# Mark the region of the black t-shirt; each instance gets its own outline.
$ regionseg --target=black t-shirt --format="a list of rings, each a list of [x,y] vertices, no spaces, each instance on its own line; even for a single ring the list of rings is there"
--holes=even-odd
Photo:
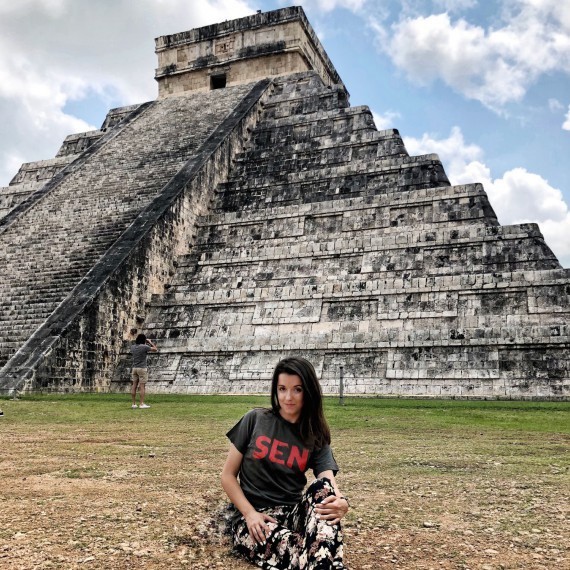
[[[305,473],[311,467],[316,477],[325,470],[332,470],[336,476],[338,468],[329,445],[313,450],[307,449],[300,437],[298,426],[287,421],[271,410],[258,408],[250,411],[226,434],[229,439],[243,456],[239,474],[240,485],[246,497],[255,508],[260,508],[281,505],[294,505],[299,501],[307,481]]]

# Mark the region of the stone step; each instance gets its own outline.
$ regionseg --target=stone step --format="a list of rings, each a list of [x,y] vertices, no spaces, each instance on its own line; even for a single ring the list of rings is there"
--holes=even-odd
[[[17,314],[27,315],[44,309],[51,312],[55,306],[61,302],[62,295],[68,294],[73,288],[65,288],[62,286],[59,290],[59,296],[54,293],[58,292],[54,289],[51,290],[49,295],[31,291],[27,299],[24,295],[14,297],[4,300],[0,306],[0,320],[6,320]]]
[[[166,294],[153,297],[153,306],[160,307],[218,304],[249,304],[278,299],[311,299],[330,298],[347,299],[375,297],[397,297],[405,305],[415,301],[424,294],[435,295],[447,293],[455,298],[462,292],[469,294],[501,291],[502,296],[513,291],[529,291],[529,297],[540,298],[533,306],[538,306],[542,303],[550,308],[557,306],[562,310],[569,299],[570,291],[570,268],[531,272],[462,274],[447,276],[384,278],[381,273],[363,274],[323,275],[319,277],[299,274],[292,278],[259,280],[228,274],[226,280],[200,282],[196,279],[189,279],[184,285],[183,272],[179,272],[176,277],[180,283],[171,285]]]
[[[254,159],[247,157],[234,161],[231,180],[242,180],[247,177],[258,179],[262,177],[267,177],[269,181],[280,181],[287,180],[292,173],[295,178],[300,177],[302,172],[306,176],[312,172],[317,176],[322,176],[321,169],[347,169],[348,173],[359,172],[379,167],[386,168],[402,164],[397,161],[391,165],[390,161],[410,160],[401,140],[389,147],[375,143],[360,143],[344,144],[324,149],[319,149],[301,153],[292,151],[271,154],[267,149],[263,151],[264,156]]]
[[[230,339],[257,338],[251,349],[262,350],[269,336],[271,346],[293,334],[312,338],[313,349],[328,349],[331,342],[358,342],[358,349],[375,348],[375,343],[390,342],[390,347],[409,346],[409,341],[418,340],[423,341],[422,346],[454,346],[453,341],[466,341],[467,345],[488,344],[494,339],[498,345],[510,345],[524,343],[528,339],[541,343],[563,344],[570,335],[567,323],[568,314],[515,315],[497,325],[499,318],[479,317],[459,318],[435,316],[428,312],[417,312],[416,316],[406,317],[407,328],[397,328],[396,321],[368,315],[369,321],[365,327],[360,322],[340,317],[334,320],[289,322],[284,319],[261,323],[254,317],[229,310],[213,306],[205,308],[203,320],[192,321],[187,315],[168,315],[172,320],[167,327],[159,320],[157,324],[151,320],[145,328],[149,336],[159,343],[161,351],[220,351],[217,341],[227,340],[223,352],[245,349],[242,345],[238,346]],[[323,310],[323,317],[327,318],[327,306]]]
[[[273,79],[273,86],[276,91],[284,93],[287,92],[294,92],[307,87],[308,86],[323,85],[322,79],[313,71],[302,71],[283,76],[278,76]]]
[[[365,228],[354,227],[358,220],[344,218],[340,213],[337,219],[334,215],[302,218],[292,218],[289,225],[283,220],[268,220],[267,224],[257,223],[235,225],[211,226],[200,232],[192,243],[192,252],[207,252],[224,247],[275,247],[274,240],[297,237],[301,238],[305,241],[317,241],[318,232],[328,229],[338,237],[350,239],[364,232],[380,236],[386,236],[404,233],[409,228],[421,232],[430,232],[457,229],[459,221],[462,228],[475,225],[479,226],[494,227],[481,210],[477,208],[472,214],[469,210],[461,212],[462,216],[452,220],[445,219],[446,211],[439,220],[435,220],[424,223],[414,223],[412,219],[401,217],[396,218],[397,224],[387,224],[385,219],[375,219],[376,226],[369,220],[360,220],[367,223]]]
[[[278,76],[273,78],[271,87],[273,96],[290,96],[294,97],[309,90],[316,89],[322,90],[327,88],[323,83],[320,77],[312,71],[305,71],[283,76]]]
[[[31,181],[29,182],[24,182],[11,184],[5,187],[0,187],[0,200],[7,194],[16,194],[14,195],[23,194],[28,195],[41,188],[45,183],[41,181]]]
[[[347,350],[411,348],[448,347],[463,347],[466,354],[469,347],[505,346],[530,344],[543,345],[563,345],[570,342],[570,326],[556,321],[551,324],[547,322],[538,325],[524,326],[510,326],[479,328],[460,328],[443,325],[433,329],[415,328],[411,330],[396,328],[381,328],[372,331],[360,332],[341,330],[295,334],[290,326],[272,327],[272,333],[265,335],[258,334],[249,336],[232,334],[213,336],[206,338],[174,338],[162,339],[160,343],[161,356],[176,353],[182,354],[195,353],[226,353],[250,351],[300,351],[324,349],[329,350]]]
[[[346,97],[346,93],[341,87],[337,85],[326,87],[323,85],[304,89],[296,92],[284,93],[277,93],[274,88],[269,97],[262,102],[260,106],[264,113],[263,119],[276,119],[291,115],[297,115],[313,113],[322,110],[331,110],[348,108],[348,103]]]
[[[362,256],[347,256],[343,258],[331,256],[313,263],[309,259],[301,260],[298,264],[260,263],[236,265],[232,268],[221,266],[197,266],[193,275],[190,267],[187,271],[187,282],[179,274],[174,278],[177,284],[172,288],[172,294],[188,291],[204,291],[211,290],[216,294],[230,299],[237,294],[234,290],[242,288],[253,296],[252,288],[278,288],[288,285],[306,285],[317,286],[323,282],[337,282],[360,272],[362,264]],[[438,272],[432,269],[427,274],[421,264],[411,269],[399,270],[372,271],[364,274],[374,280],[385,282],[412,281],[424,278],[431,279],[439,277],[452,279],[462,275],[461,271],[451,269],[446,271],[442,269]],[[518,268],[515,262],[477,266],[472,276],[493,272],[498,274],[512,272],[535,272],[555,270],[560,266],[554,263],[527,261]],[[326,272],[322,271],[322,262],[328,263]],[[546,266],[537,269],[537,264]]]
[[[288,184],[314,182],[335,179],[360,175],[364,172],[371,177],[379,176],[396,172],[401,172],[404,178],[408,169],[437,166],[442,170],[438,154],[428,154],[416,156],[395,156],[378,159],[368,159],[364,157],[347,161],[338,156],[338,161],[322,164],[316,164],[312,167],[301,170],[287,168],[289,162],[284,160],[283,166],[278,160],[273,166],[271,173],[264,174],[268,168],[267,163],[252,161],[236,164],[227,182],[221,184],[220,187],[226,189],[237,188],[253,188],[271,186],[277,183]],[[244,183],[246,175],[249,183]]]
[[[6,340],[0,342],[0,368],[4,366],[10,357],[18,350],[22,343],[20,340]]]
[[[306,356],[313,362],[324,393],[338,395],[339,383],[339,366],[343,364],[345,387],[350,393],[376,395],[383,393],[405,396],[423,396],[427,393],[447,398],[452,397],[509,398],[509,385],[515,385],[532,370],[539,381],[528,387],[527,397],[548,397],[551,382],[561,388],[566,377],[564,367],[568,357],[568,350],[559,345],[523,350],[518,346],[506,346],[496,349],[492,346],[451,346],[390,347],[355,349],[303,349],[295,352]],[[268,393],[274,363],[291,352],[268,347],[264,350],[243,350],[216,354],[200,351],[171,353],[161,361],[160,357],[149,367],[154,390],[169,392],[173,390],[195,393]],[[125,351],[122,370],[115,378],[118,386],[123,381],[128,384],[128,356]],[[162,364],[168,357],[168,366]]]
[[[331,130],[357,130],[361,128],[376,130],[371,111],[367,105],[342,108],[322,109],[316,106],[309,112],[302,112],[295,114],[288,114],[281,117],[270,117],[265,114],[265,109],[273,109],[265,104],[263,116],[253,129],[251,133],[258,134],[273,130],[287,130],[292,128],[299,129],[309,128],[317,131],[330,130],[330,126],[334,124],[337,128]]]
[[[388,136],[381,134],[388,132],[369,129],[368,130],[363,129],[352,131],[335,132],[330,135],[324,136],[315,136],[309,139],[295,138],[291,136],[287,136],[277,142],[273,142],[266,144],[262,143],[258,144],[251,138],[247,139],[247,144],[244,144],[244,152],[259,152],[275,150],[276,153],[282,153],[285,155],[299,151],[324,149],[333,148],[344,145],[372,144],[377,143],[380,147],[382,146],[387,148],[385,155],[390,156],[391,141]],[[403,148],[402,155],[407,155],[407,151]]]
[[[216,202],[213,210],[217,213],[258,209],[260,202],[273,207],[301,203],[327,201],[357,197],[371,196],[388,191],[393,192],[398,188],[415,190],[450,185],[437,155],[427,155],[427,157],[408,157],[394,160],[391,166],[377,166],[370,172],[348,167],[325,168],[298,173],[280,175],[253,177],[246,180],[236,179],[220,184],[216,190]],[[399,165],[396,160],[402,161]]]
[[[393,208],[405,210],[409,207],[429,206],[432,202],[463,200],[467,208],[471,206],[472,201],[483,202],[488,202],[487,194],[479,183],[459,186],[440,186],[420,189],[387,191],[370,196],[341,198],[333,201],[311,202],[284,206],[268,204],[264,204],[263,209],[247,211],[212,213],[200,217],[198,221],[198,227],[209,225],[238,225],[264,222],[268,219],[274,220],[298,217],[336,215],[339,211],[348,215],[354,214],[354,218],[368,218],[378,208]],[[364,222],[361,227],[367,227]],[[494,225],[498,225],[495,219]]]
[[[16,306],[19,303],[27,304],[36,302],[36,299],[45,299],[50,302],[53,300],[60,300],[63,293],[71,291],[77,282],[77,277],[81,275],[84,271],[76,270],[65,276],[54,274],[45,277],[45,282],[49,284],[44,287],[40,288],[31,283],[24,288],[20,287],[17,288],[13,287],[7,288],[4,283],[0,289],[2,296],[2,302],[0,302],[0,307]]]
[[[58,240],[53,233],[49,233],[49,229],[58,230],[58,226],[45,226],[42,232],[26,240],[27,247],[18,246],[17,242],[6,249],[7,253],[14,256],[16,263],[20,262],[25,263],[26,259],[17,259],[17,252],[23,250],[27,253],[33,256],[33,250],[35,245],[43,243],[48,247],[51,245],[57,245]],[[100,244],[107,243],[116,236],[117,228],[135,218],[130,212],[128,216],[111,219],[108,223],[116,226],[115,230],[94,230],[98,232],[88,236],[85,242],[85,246],[83,248],[89,256],[87,245]],[[85,236],[77,231],[71,231],[73,226],[69,225],[69,237],[77,236],[79,238]],[[77,262],[82,262],[78,259]]]
[[[11,330],[8,332],[5,331],[0,334],[0,340],[5,340],[24,341],[30,336],[30,329],[34,330],[53,312],[54,306],[51,311],[43,313],[37,312],[32,315],[31,314],[25,315],[16,314],[9,320]],[[0,322],[4,323],[8,319],[3,319]]]
[[[367,334],[377,329],[400,327],[402,330],[435,329],[445,326],[456,329],[471,329],[513,326],[525,327],[544,324],[547,319],[549,326],[566,324],[570,314],[568,280],[555,283],[542,283],[532,287],[518,286],[495,288],[466,288],[451,290],[434,290],[427,288],[416,290],[350,290],[338,287],[340,283],[328,284],[312,295],[309,288],[271,288],[260,290],[258,295],[239,290],[231,291],[231,295],[204,295],[172,297],[154,303],[145,326],[155,338],[234,336],[275,333],[287,334],[302,327],[316,333],[339,331]],[[561,333],[555,330],[552,335],[557,336]]]
[[[256,241],[245,246],[221,247],[202,246],[205,252],[197,248],[186,257],[189,261],[204,265],[252,262],[271,260],[296,260],[308,257],[339,255],[366,254],[367,258],[363,262],[363,266],[374,265],[373,259],[392,254],[397,255],[402,253],[411,258],[416,254],[421,254],[421,249],[436,250],[444,254],[447,248],[451,253],[456,248],[486,244],[486,254],[490,256],[494,254],[493,249],[503,252],[507,251],[511,241],[539,239],[543,245],[542,235],[536,224],[524,224],[508,226],[490,226],[472,224],[452,229],[448,228],[442,229],[437,228],[426,231],[413,230],[402,232],[389,227],[387,233],[379,234],[375,229],[348,232],[344,235],[334,231],[323,233],[323,238],[317,241],[314,234],[302,235]],[[544,255],[547,251],[540,248],[540,254]],[[530,250],[519,254],[530,254]]]
[[[268,119],[258,124],[250,134],[250,144],[261,148],[271,146],[288,146],[296,143],[325,137],[333,141],[346,141],[358,131],[376,131],[376,129],[372,115],[367,107],[351,107],[346,109],[320,111],[305,115],[292,115],[277,119]]]
[[[403,228],[411,227],[420,231],[434,230],[459,225],[476,224],[494,226],[499,225],[485,194],[448,193],[443,190],[441,197],[430,200],[421,200],[403,205],[397,202],[385,205],[381,199],[371,200],[369,204],[362,204],[359,209],[355,206],[344,208],[314,208],[303,210],[295,208],[286,215],[276,209],[274,215],[269,214],[264,218],[259,218],[258,212],[246,212],[242,218],[228,218],[228,224],[222,216],[219,223],[200,224],[195,244],[199,248],[205,245],[223,245],[229,242],[233,245],[251,245],[258,241],[305,235],[310,239],[332,232],[336,235],[350,235],[355,232],[375,230],[378,235],[401,232]]]
[[[411,278],[460,275],[463,271],[459,266],[446,267],[444,262],[460,263],[463,254],[470,256],[470,272],[475,273],[549,270],[560,268],[560,264],[544,246],[538,246],[522,260],[521,254],[509,255],[513,252],[499,250],[493,252],[492,257],[483,247],[483,242],[462,246],[463,252],[455,248],[451,253],[448,249],[429,247],[421,248],[421,252],[415,252],[412,259],[407,259],[404,251],[384,257],[376,252],[376,257],[353,254],[341,255],[337,253],[319,255],[312,258],[308,256],[298,260],[274,257],[263,261],[251,262],[235,260],[230,266],[229,260],[197,265],[195,269],[196,274],[192,276],[198,285],[211,281],[212,287],[216,287],[218,282],[224,283],[232,272],[240,278],[266,282],[285,279],[296,271],[305,275],[321,275],[323,264],[327,264],[327,273],[339,275],[354,273],[380,274],[385,279]]]
[[[44,302],[51,312],[73,289],[76,285],[83,272],[77,272],[72,282],[65,280],[58,280],[56,276],[46,276],[45,281],[49,284],[51,289],[49,294],[37,292],[31,288],[27,297],[22,294],[15,295],[7,297],[0,305],[0,321],[4,321],[16,312],[21,312],[24,314],[32,314],[43,306]]]
[[[6,258],[10,260],[11,264],[11,270],[18,272],[23,268],[31,270],[41,268],[44,274],[53,273],[62,274],[61,268],[53,263],[58,259],[65,259],[67,267],[71,269],[89,264],[93,260],[99,257],[101,252],[93,251],[92,246],[100,243],[95,239],[87,241],[82,244],[73,244],[67,252],[63,251],[52,251],[43,258],[36,254],[33,249],[35,245],[45,244],[49,247],[51,245],[56,246],[58,242],[46,240],[42,241],[38,239],[30,242],[29,247],[21,248],[28,257],[20,258],[17,257],[17,248],[10,248],[10,250],[6,250]],[[81,253],[85,255],[84,259],[70,259],[73,253]],[[52,261],[52,266],[47,265]]]
[[[23,300],[16,299],[11,303],[9,305],[9,312],[15,317],[19,316],[26,317],[29,315],[49,313],[53,310],[54,303],[58,302],[57,298],[52,298],[34,297]],[[2,308],[6,307],[6,305],[3,301]]]
[[[44,185],[44,181],[40,181],[36,182],[30,182],[16,183],[6,187],[0,187],[0,219],[6,215],[34,192],[39,189]]]
[[[294,160],[301,164],[315,164],[315,166],[324,165],[330,157],[333,161],[338,161],[338,156],[343,157],[347,155],[356,160],[362,159],[377,160],[387,157],[400,157],[408,155],[401,138],[396,130],[383,131],[357,131],[367,136],[352,136],[346,140],[340,142],[329,139],[321,139],[317,141],[309,141],[287,145],[281,145],[277,148],[251,148],[237,155],[233,164],[239,166],[251,161],[262,164],[268,163]]]
[[[101,127],[100,131],[106,132],[118,125],[122,121],[135,111],[142,105],[139,104],[135,104],[133,105],[125,106],[112,109],[108,112]]]
[[[60,294],[42,280],[24,280],[22,279],[15,284],[15,280],[9,283],[11,288],[2,291],[2,296],[0,304],[11,304],[16,302],[20,299],[34,299],[38,297],[44,298],[59,297]],[[74,282],[74,276],[73,274],[66,278],[64,274],[60,276],[60,288],[70,285]],[[5,285],[7,280],[2,280],[1,285]]]
[[[269,101],[275,101],[279,102],[299,99],[312,94],[321,94],[329,92],[336,92],[343,93],[346,97],[346,90],[342,85],[338,84],[325,85],[309,71],[304,77],[294,78],[290,75],[285,82],[281,80],[284,78],[275,77],[270,88],[270,96]],[[268,103],[264,100],[264,104]]]
[[[348,102],[345,91],[339,86],[332,86],[328,89],[322,86],[310,88],[298,92],[282,94],[277,94],[273,93],[271,97],[263,103],[262,107],[264,112],[263,119],[273,120],[295,115],[305,115],[321,111],[330,111],[348,108]]]

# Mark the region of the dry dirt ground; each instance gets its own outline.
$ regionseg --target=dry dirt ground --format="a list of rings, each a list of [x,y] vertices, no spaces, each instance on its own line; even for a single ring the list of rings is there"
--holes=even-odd
[[[224,416],[201,417],[178,410],[170,416],[157,405],[146,411],[128,409],[95,411],[76,417],[58,409],[58,402],[2,402],[5,416],[0,422],[0,569],[160,569],[253,568],[233,556],[226,538],[221,534],[215,513],[225,502],[218,478],[228,446],[223,435],[230,425]],[[467,436],[444,430],[437,433],[390,429],[372,421],[369,429],[333,428],[335,454],[343,469],[338,478],[343,491],[351,498],[352,508],[344,523],[347,567],[353,570],[378,569],[505,569],[570,570],[569,463],[570,438],[565,434],[476,431]],[[17,420],[25,412],[27,421]]]

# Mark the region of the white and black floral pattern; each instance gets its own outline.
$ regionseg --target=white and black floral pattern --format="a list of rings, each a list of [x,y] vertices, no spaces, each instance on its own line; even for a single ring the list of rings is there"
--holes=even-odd
[[[266,570],[341,570],[345,568],[343,564],[343,540],[340,523],[333,525],[317,518],[314,506],[330,495],[334,495],[334,490],[328,478],[321,478],[315,480],[306,490],[300,502],[294,506],[276,506],[258,510],[271,515],[278,523],[268,523],[271,532],[264,545],[256,544],[250,536],[244,518],[240,516],[232,524],[232,535],[235,550],[249,561]]]

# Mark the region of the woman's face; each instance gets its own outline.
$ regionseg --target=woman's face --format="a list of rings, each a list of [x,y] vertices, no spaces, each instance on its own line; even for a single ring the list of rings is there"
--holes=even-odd
[[[284,372],[279,374],[277,384],[277,391],[279,406],[279,412],[282,417],[289,422],[294,423],[298,421],[300,417],[304,401],[304,392],[301,378],[297,375]]]

